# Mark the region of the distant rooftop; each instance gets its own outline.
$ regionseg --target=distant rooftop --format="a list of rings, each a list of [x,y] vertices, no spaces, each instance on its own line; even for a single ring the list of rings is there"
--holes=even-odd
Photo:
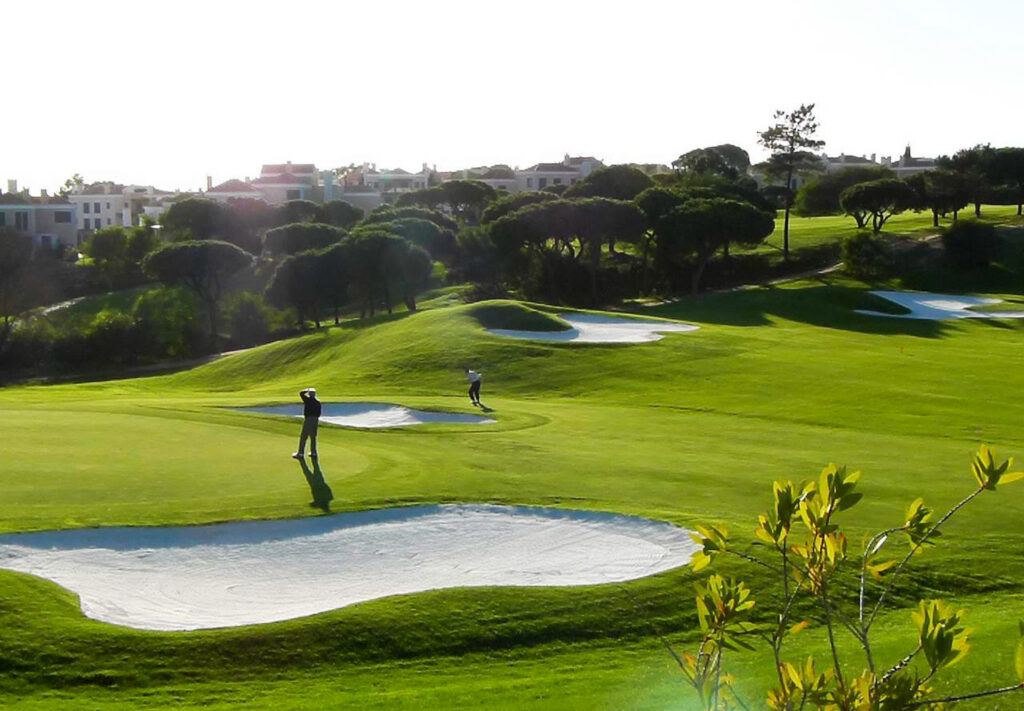
[[[220,184],[212,188],[208,193],[239,193],[243,192],[252,193],[259,193],[256,189],[249,184],[243,181],[235,179],[231,179]]]
[[[262,176],[295,173],[305,174],[314,173],[316,169],[314,164],[299,164],[287,163],[285,164],[265,164],[262,166],[261,173]]]

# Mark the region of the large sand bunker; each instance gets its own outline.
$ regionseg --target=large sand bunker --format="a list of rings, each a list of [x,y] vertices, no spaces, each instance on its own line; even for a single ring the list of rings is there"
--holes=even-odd
[[[48,578],[79,595],[83,612],[93,619],[141,629],[182,630],[264,623],[310,615],[372,599],[434,589],[470,586],[574,586],[626,581],[685,565],[696,548],[685,529],[646,519],[601,513],[534,508],[465,505],[410,507],[286,521],[255,521],[192,527],[95,529],[0,535],[0,567]]]
[[[495,420],[477,415],[417,410],[401,406],[382,403],[352,402],[348,403],[323,403],[321,422],[345,427],[360,428],[384,428],[436,423],[472,424],[493,424]],[[303,413],[303,404],[233,408],[240,411],[276,415],[290,416],[302,418]]]
[[[888,300],[910,310],[909,314],[895,314],[859,309],[856,313],[893,318],[935,320],[961,319],[968,318],[1024,318],[1024,312],[1008,311],[971,311],[972,307],[990,305],[1001,303],[1002,299],[915,292],[871,291],[870,293]]]
[[[664,332],[687,332],[697,330],[698,326],[673,322],[630,319],[588,314],[559,314],[559,318],[569,323],[573,328],[562,331],[531,331],[500,329],[487,329],[488,333],[513,338],[559,342],[586,343],[640,343],[660,340]]]

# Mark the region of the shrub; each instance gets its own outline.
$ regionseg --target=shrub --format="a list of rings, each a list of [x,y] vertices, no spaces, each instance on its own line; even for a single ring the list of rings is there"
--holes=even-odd
[[[842,243],[842,257],[846,270],[850,275],[860,278],[874,278],[882,276],[889,271],[892,265],[892,259],[886,247],[877,239],[867,232],[859,232],[845,238]]]
[[[935,674],[959,662],[968,652],[970,630],[960,625],[964,614],[937,600],[919,600],[912,618],[916,627],[917,646],[894,664],[884,663],[871,635],[878,613],[895,593],[894,584],[912,559],[937,542],[948,519],[978,496],[988,496],[1024,476],[1024,472],[1007,472],[1013,460],[998,463],[989,447],[982,444],[971,465],[975,487],[941,517],[920,498],[910,504],[903,519],[857,546],[840,524],[844,513],[858,504],[864,494],[856,490],[860,474],[830,463],[817,482],[775,481],[770,506],[757,520],[755,545],[734,543],[723,527],[698,526],[700,550],[692,558],[693,571],[699,571],[722,556],[730,554],[764,569],[781,581],[782,598],[764,600],[771,609],[758,615],[769,622],[760,623],[749,612],[756,605],[751,590],[741,581],[715,574],[695,585],[697,610],[702,636],[696,654],[675,655],[676,660],[706,711],[753,707],[740,701],[733,679],[723,668],[724,652],[763,643],[771,650],[779,685],[768,692],[764,707],[777,711],[802,709],[903,711],[918,708],[936,709],[959,700],[1024,690],[1024,622],[1017,645],[1013,683],[1001,688],[941,698],[929,685]],[[827,629],[829,645],[823,652],[829,663],[818,669],[812,655],[804,661],[786,661],[791,638],[810,624]],[[847,648],[833,640],[838,635],[852,636],[854,643]],[[856,665],[849,657],[850,649],[859,648]],[[907,550],[892,550],[900,539],[907,544]],[[849,595],[844,588],[848,583],[857,594]]]
[[[203,335],[200,327],[201,305],[194,293],[183,287],[148,290],[137,298],[132,309],[132,316],[139,326],[140,348],[150,359],[185,358],[195,355],[201,350]]]
[[[272,329],[271,323],[273,318],[262,296],[249,292],[239,292],[226,300],[224,308],[225,315],[231,340],[236,346],[247,347],[266,341]]]
[[[941,238],[947,261],[956,268],[963,269],[985,268],[996,258],[999,250],[1000,240],[995,227],[991,225],[971,220],[959,220],[944,231]]]

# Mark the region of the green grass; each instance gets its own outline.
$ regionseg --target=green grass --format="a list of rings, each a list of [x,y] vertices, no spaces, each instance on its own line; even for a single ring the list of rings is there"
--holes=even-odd
[[[845,237],[858,233],[854,219],[847,216],[802,217],[791,214],[790,223],[790,249],[796,258],[803,252],[811,252],[840,244]],[[935,234],[952,223],[951,217],[940,219],[940,228],[933,227],[931,212],[905,212],[889,218],[881,234],[888,239],[903,238],[918,238]],[[751,253],[778,255],[780,259],[783,242],[783,217],[781,212],[777,215],[775,231],[763,244],[752,250],[735,249],[736,254]],[[1000,225],[1020,224],[1015,206],[985,205],[982,210],[983,220]],[[971,209],[960,213],[962,218],[973,214]]]
[[[631,310],[636,315],[682,319],[702,327],[649,344],[586,346],[518,341],[485,334],[480,314],[521,328],[550,318],[535,307],[507,302],[451,306],[458,293],[437,293],[432,309],[334,328],[261,347],[174,375],[72,385],[0,389],[0,531],[108,525],[156,525],[312,515],[301,473],[289,458],[298,432],[293,422],[223,409],[227,406],[296,401],[299,388],[314,384],[325,401],[361,399],[470,412],[461,367],[470,362],[486,373],[482,400],[495,409],[496,425],[377,431],[322,429],[320,457],[338,511],[453,501],[530,504],[634,513],[686,525],[704,521],[724,523],[739,537],[749,536],[773,478],[812,478],[830,460],[863,470],[864,501],[845,518],[855,548],[864,532],[900,522],[904,507],[920,494],[941,510],[972,489],[968,458],[981,441],[1007,455],[1024,455],[1019,355],[1024,325],[1011,321],[920,322],[856,315],[853,308],[877,308],[864,284],[838,277],[721,294]],[[693,708],[692,699],[650,630],[653,624],[682,647],[692,644],[696,623],[689,570],[678,570],[623,585],[566,588],[446,590],[374,601],[303,619],[245,628],[149,634],[84,619],[73,595],[42,579],[0,571],[0,703],[6,708],[250,707],[255,708]],[[937,549],[922,557],[897,593],[900,606],[921,595],[946,597],[969,609],[968,625],[979,628],[973,653],[947,678],[971,690],[1010,681],[1014,624],[1024,613],[1024,561],[1019,554],[1024,485],[985,495],[955,519]],[[908,609],[901,606],[886,616],[879,630],[879,654],[895,661],[910,645]],[[742,690],[755,707],[772,675],[764,654],[735,655]],[[729,567],[750,581],[765,608],[774,591],[760,571]],[[822,641],[820,629],[799,637],[794,654]],[[1005,295],[999,264],[975,282],[998,284]]]

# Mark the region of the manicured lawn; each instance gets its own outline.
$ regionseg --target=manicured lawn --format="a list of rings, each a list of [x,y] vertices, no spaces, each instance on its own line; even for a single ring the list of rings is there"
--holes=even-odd
[[[794,253],[840,243],[842,239],[858,232],[853,218],[846,216],[803,217],[790,215],[790,249]],[[931,212],[905,212],[894,216],[886,222],[882,234],[888,237],[921,237],[934,234],[953,223],[951,218],[940,218],[940,229],[933,226]],[[982,209],[982,219],[997,224],[1020,224],[1020,220],[1016,215],[1016,207],[1003,205],[984,205]],[[778,212],[775,232],[760,246],[752,251],[759,253],[781,252],[783,241],[783,212]],[[973,206],[959,213],[961,219],[973,219]],[[744,250],[735,250],[740,254]]]
[[[928,323],[857,315],[852,310],[871,303],[864,284],[836,278],[721,294],[634,310],[637,314],[685,320],[702,327],[652,344],[588,346],[522,342],[485,334],[479,319],[549,324],[544,314],[508,303],[447,307],[355,324],[265,346],[175,375],[98,383],[1,389],[0,531],[103,525],[151,525],[314,515],[299,467],[289,457],[299,430],[294,422],[225,410],[224,406],[295,401],[298,389],[315,384],[323,400],[371,400],[470,412],[462,367],[484,371],[483,401],[495,409],[497,425],[370,432],[324,428],[319,450],[337,511],[455,500],[531,504],[635,513],[683,524],[723,522],[739,537],[749,536],[773,478],[812,478],[830,460],[863,470],[864,501],[846,517],[853,549],[864,532],[900,522],[905,506],[920,494],[941,510],[972,489],[968,458],[982,441],[1006,455],[1024,455],[1022,323],[1014,321]],[[253,627],[185,633],[150,633],[114,627],[83,618],[74,596],[46,581],[0,571],[0,705],[16,708],[248,707],[253,708],[693,708],[692,699],[651,630],[654,625],[682,647],[692,643],[696,622],[689,569],[624,584],[578,588],[450,590],[379,600],[300,620]],[[1024,616],[1024,569],[1019,534],[1024,508],[1024,483],[982,497],[951,525],[938,548],[922,558],[897,592],[902,605],[918,594],[950,598],[971,611],[967,624],[978,629],[973,654],[949,677],[968,690],[1011,682],[1015,620]],[[773,673],[762,653],[735,657],[742,688],[755,709]],[[894,662],[909,646],[909,610],[897,608],[880,627],[879,652]],[[766,604],[775,592],[760,572],[734,566]],[[822,638],[814,628],[799,639],[793,655]]]

